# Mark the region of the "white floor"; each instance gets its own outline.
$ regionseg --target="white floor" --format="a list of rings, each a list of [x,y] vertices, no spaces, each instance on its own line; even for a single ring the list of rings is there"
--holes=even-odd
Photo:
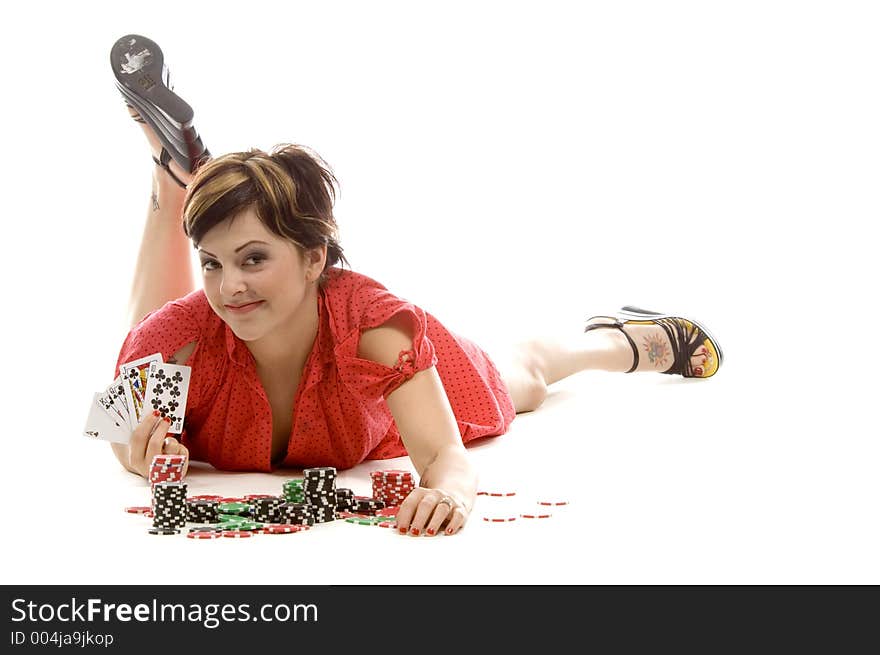
[[[79,454],[75,481],[62,461],[6,476],[20,491],[6,500],[37,514],[24,521],[10,510],[2,575],[4,583],[151,584],[159,579],[179,583],[285,584],[558,583],[563,584],[878,583],[875,475],[877,448],[872,437],[829,410],[810,394],[813,379],[794,379],[785,388],[753,374],[733,360],[709,381],[687,381],[673,376],[584,373],[561,382],[540,410],[517,417],[510,433],[469,449],[483,474],[483,490],[517,492],[513,498],[480,497],[468,527],[455,537],[405,537],[385,529],[335,522],[300,534],[206,541],[148,535],[148,518],[124,513],[124,506],[148,504],[147,483],[117,469],[103,443],[67,440]],[[196,465],[187,478],[190,493],[275,493],[296,471],[279,475],[219,473]],[[544,497],[570,501],[545,520],[488,523],[481,517],[522,513]],[[405,459],[367,463],[341,473],[337,484],[368,495],[370,469],[409,465]]]

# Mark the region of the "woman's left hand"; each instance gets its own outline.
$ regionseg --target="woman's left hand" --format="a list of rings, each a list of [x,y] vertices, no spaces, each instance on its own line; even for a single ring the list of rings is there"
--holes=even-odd
[[[411,492],[400,506],[397,516],[397,526],[401,534],[422,535],[433,536],[442,531],[449,535],[456,534],[463,526],[467,520],[470,512],[468,508],[473,505],[473,498],[468,502],[440,489],[418,487]]]

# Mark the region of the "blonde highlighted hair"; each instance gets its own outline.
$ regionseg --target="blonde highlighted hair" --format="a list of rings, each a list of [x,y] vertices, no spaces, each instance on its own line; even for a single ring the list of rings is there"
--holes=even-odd
[[[303,146],[291,144],[278,144],[269,153],[253,148],[245,152],[230,153],[210,160],[200,168],[187,190],[183,210],[183,228],[196,249],[205,234],[216,225],[253,207],[259,219],[269,231],[292,242],[302,251],[323,245],[327,245],[327,259],[318,284],[326,282],[326,269],[340,262],[348,264],[338,240],[338,230],[333,211],[338,182],[327,164],[317,154]]]

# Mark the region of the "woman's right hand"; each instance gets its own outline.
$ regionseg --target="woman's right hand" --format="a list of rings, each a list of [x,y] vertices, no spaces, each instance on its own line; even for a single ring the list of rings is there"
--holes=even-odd
[[[162,454],[168,429],[170,425],[170,419],[166,417],[161,417],[158,411],[145,414],[133,432],[129,444],[129,470],[137,473],[146,479],[148,477],[153,458],[157,455]]]

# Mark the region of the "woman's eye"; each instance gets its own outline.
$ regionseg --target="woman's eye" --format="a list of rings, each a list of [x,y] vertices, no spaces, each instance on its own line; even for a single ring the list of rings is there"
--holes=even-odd
[[[246,263],[252,261],[256,264],[260,263],[266,259],[265,257],[259,254],[255,254],[246,258],[245,261]],[[207,268],[207,270],[213,270],[213,268],[208,266],[210,265],[212,266],[218,263],[214,260],[205,260],[201,262],[202,268]]]

